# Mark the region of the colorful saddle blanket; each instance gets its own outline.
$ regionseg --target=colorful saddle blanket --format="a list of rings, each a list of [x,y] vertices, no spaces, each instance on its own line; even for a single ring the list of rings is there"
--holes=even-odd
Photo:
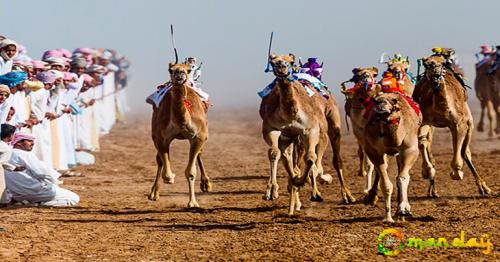
[[[309,96],[310,97],[314,95],[316,93],[308,86],[310,86],[317,90],[321,95],[327,99],[328,99],[329,95],[329,94],[326,89],[327,88],[325,84],[320,80],[308,74],[304,73],[296,73],[292,75],[293,79],[302,82],[305,90]],[[270,94],[274,87],[277,80],[273,80],[271,83],[258,93],[258,95],[262,98]]]

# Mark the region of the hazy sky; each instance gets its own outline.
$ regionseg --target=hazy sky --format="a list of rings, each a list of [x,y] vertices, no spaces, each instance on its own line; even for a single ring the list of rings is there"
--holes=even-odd
[[[257,0],[248,1],[226,0],[172,1],[162,0],[83,0],[13,0],[0,2],[1,33],[27,46],[30,56],[39,59],[44,50],[62,47],[72,50],[77,47],[106,47],[113,48],[129,57],[132,63],[129,93],[130,103],[138,109],[147,109],[144,99],[158,84],[168,80],[168,62],[174,59],[170,41],[170,24],[174,24],[176,33],[175,38],[181,59],[190,56],[198,57],[203,63],[202,88],[209,92],[216,107],[235,106],[258,106],[260,100],[255,93],[272,80],[272,75],[263,73],[266,63],[268,40],[271,31],[276,32],[272,50],[277,53],[291,52],[305,60],[308,56],[315,56],[325,62],[324,79],[331,89],[338,90],[338,83],[351,77],[351,69],[358,66],[376,66],[383,69],[377,62],[381,52],[398,52],[409,56],[414,63],[412,70],[416,70],[416,58],[428,54],[433,46],[455,47],[468,76],[470,85],[474,77],[474,54],[481,43],[500,44],[498,16],[500,1],[443,0],[387,1],[359,0],[355,1]],[[335,91],[338,100],[344,99]]]

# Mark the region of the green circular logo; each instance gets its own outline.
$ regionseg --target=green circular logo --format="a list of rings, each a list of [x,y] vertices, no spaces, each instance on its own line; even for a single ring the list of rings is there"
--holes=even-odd
[[[379,235],[377,239],[378,245],[378,253],[382,254],[386,256],[395,256],[399,254],[405,247],[404,238],[403,233],[398,230],[393,228],[389,228],[382,231]]]

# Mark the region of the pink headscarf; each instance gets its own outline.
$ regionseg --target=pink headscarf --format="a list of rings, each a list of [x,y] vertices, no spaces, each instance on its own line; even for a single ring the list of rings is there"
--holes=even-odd
[[[78,79],[78,76],[74,73],[68,72],[64,72],[64,76],[63,80],[67,80],[68,81]]]
[[[68,50],[63,48],[59,48],[55,50],[61,53],[63,57],[68,58],[72,57],[71,56],[71,52]]]
[[[34,69],[46,69],[47,63],[39,60],[35,60],[31,61],[32,64]]]
[[[46,60],[47,58],[54,57],[64,57],[62,53],[60,51],[56,50],[49,50],[45,52],[44,53],[42,56],[42,60]]]
[[[79,48],[75,49],[73,53],[79,53],[83,54],[88,55],[92,54],[94,52],[92,48],[82,47],[84,48]]]
[[[26,133],[15,133],[14,135],[13,142],[12,140],[11,144],[14,145],[19,142],[23,140],[28,140],[35,141],[36,137],[30,134]]]

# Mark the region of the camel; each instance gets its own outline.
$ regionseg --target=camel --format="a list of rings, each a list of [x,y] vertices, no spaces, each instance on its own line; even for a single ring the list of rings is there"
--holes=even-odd
[[[397,216],[411,216],[410,205],[408,201],[408,188],[410,177],[409,172],[418,158],[418,130],[421,118],[412,108],[402,94],[396,93],[380,93],[372,99],[373,103],[373,109],[369,111],[369,117],[365,123],[363,145],[364,150],[375,167],[377,174],[374,185],[370,190],[367,197],[367,201],[375,204],[376,200],[378,180],[381,178],[381,185],[385,202],[385,216],[384,221],[390,222],[394,222],[391,213],[391,195],[393,190],[393,186],[387,173],[388,161],[388,155],[397,155],[398,171],[397,181],[398,189],[398,205]]]
[[[152,118],[152,137],[157,153],[156,157],[157,165],[157,174],[148,199],[155,201],[159,199],[160,175],[163,179],[164,183],[174,184],[175,174],[171,172],[170,157],[170,144],[175,139],[188,140],[190,144],[189,158],[185,173],[189,186],[189,198],[188,207],[199,207],[195,194],[194,184],[197,173],[197,163],[201,173],[201,182],[200,187],[203,192],[209,192],[212,188],[212,184],[205,170],[201,156],[203,147],[208,138],[208,132],[207,109],[197,94],[188,85],[190,84],[189,77],[190,66],[184,63],[179,64],[175,63],[169,63],[169,70],[172,86],[165,96],[160,104],[158,109],[154,110]]]
[[[294,211],[300,210],[301,205],[298,193],[298,188],[303,186],[309,177],[313,188],[311,201],[322,201],[317,185],[316,178],[319,176],[327,181],[331,181],[331,176],[324,174],[321,162],[324,153],[327,147],[328,135],[333,134],[340,131],[339,123],[337,121],[338,131],[328,130],[329,125],[326,118],[335,115],[325,115],[325,112],[330,112],[321,99],[325,99],[317,94],[309,97],[304,86],[290,74],[296,58],[293,54],[279,56],[272,54],[269,59],[276,77],[275,85],[271,93],[263,98],[259,113],[263,120],[262,131],[264,139],[270,147],[268,154],[271,166],[271,174],[264,198],[269,200],[278,198],[277,168],[279,160],[283,157],[285,168],[289,176],[290,203],[289,214],[293,215]],[[354,201],[343,181],[342,170],[338,174],[341,181],[342,193],[348,201]],[[340,155],[335,158],[340,162],[336,168],[341,169]],[[303,171],[299,167],[300,162],[304,163]],[[331,145],[339,141],[335,138]],[[339,146],[339,142],[334,149],[334,153]],[[302,154],[296,151],[304,152]]]
[[[497,118],[497,123],[496,132],[497,134],[500,133],[500,71],[498,68],[495,72],[494,77],[494,84],[493,97],[496,98],[492,101],[494,101],[494,106]]]
[[[404,60],[405,61],[390,62],[386,65],[388,65],[388,69],[387,70],[392,73],[395,78],[399,81],[403,80],[404,82],[404,90],[405,94],[411,97],[413,93],[415,87],[411,78],[408,76],[407,71],[410,66],[409,62]]]
[[[367,178],[366,188],[363,192],[368,193],[372,186],[372,174],[374,170],[374,166],[373,165],[365,153],[363,148],[364,142],[364,131],[367,121],[364,115],[365,113],[365,103],[369,98],[374,96],[381,90],[380,86],[376,84],[376,78],[378,74],[378,69],[374,67],[368,68],[356,68],[352,70],[354,75],[352,79],[354,79],[355,85],[352,89],[346,89],[345,82],[341,84],[343,94],[346,95],[345,111],[351,120],[353,132],[358,142],[358,154],[360,162],[358,175]]]
[[[462,169],[464,159],[473,175],[481,195],[489,194],[491,191],[487,186],[485,181],[481,178],[472,162],[472,156],[470,148],[470,144],[472,139],[473,123],[472,115],[469,107],[466,101],[467,97],[466,91],[450,70],[445,67],[445,59],[441,56],[432,56],[422,59],[425,69],[423,78],[417,84],[413,96],[414,100],[419,103],[423,116],[423,123],[419,130],[419,149],[423,158],[422,165],[422,174],[425,179],[430,179],[430,184],[428,192],[430,197],[438,197],[437,191],[435,187],[435,172],[434,161],[431,150],[433,127],[448,127],[452,133],[453,147],[454,152],[451,164],[452,171],[451,174],[452,179],[457,180],[463,179],[463,173]]]
[[[490,125],[489,126],[488,136],[493,138],[496,134],[496,130],[500,129],[500,121],[496,120],[500,117],[500,115],[497,115],[497,110],[500,101],[499,92],[495,90],[495,76],[489,75],[487,73],[489,69],[492,65],[494,60],[490,60],[476,67],[476,77],[474,83],[475,92],[478,99],[480,101],[481,109],[480,119],[477,128],[479,132],[484,132],[484,114],[486,110]]]

